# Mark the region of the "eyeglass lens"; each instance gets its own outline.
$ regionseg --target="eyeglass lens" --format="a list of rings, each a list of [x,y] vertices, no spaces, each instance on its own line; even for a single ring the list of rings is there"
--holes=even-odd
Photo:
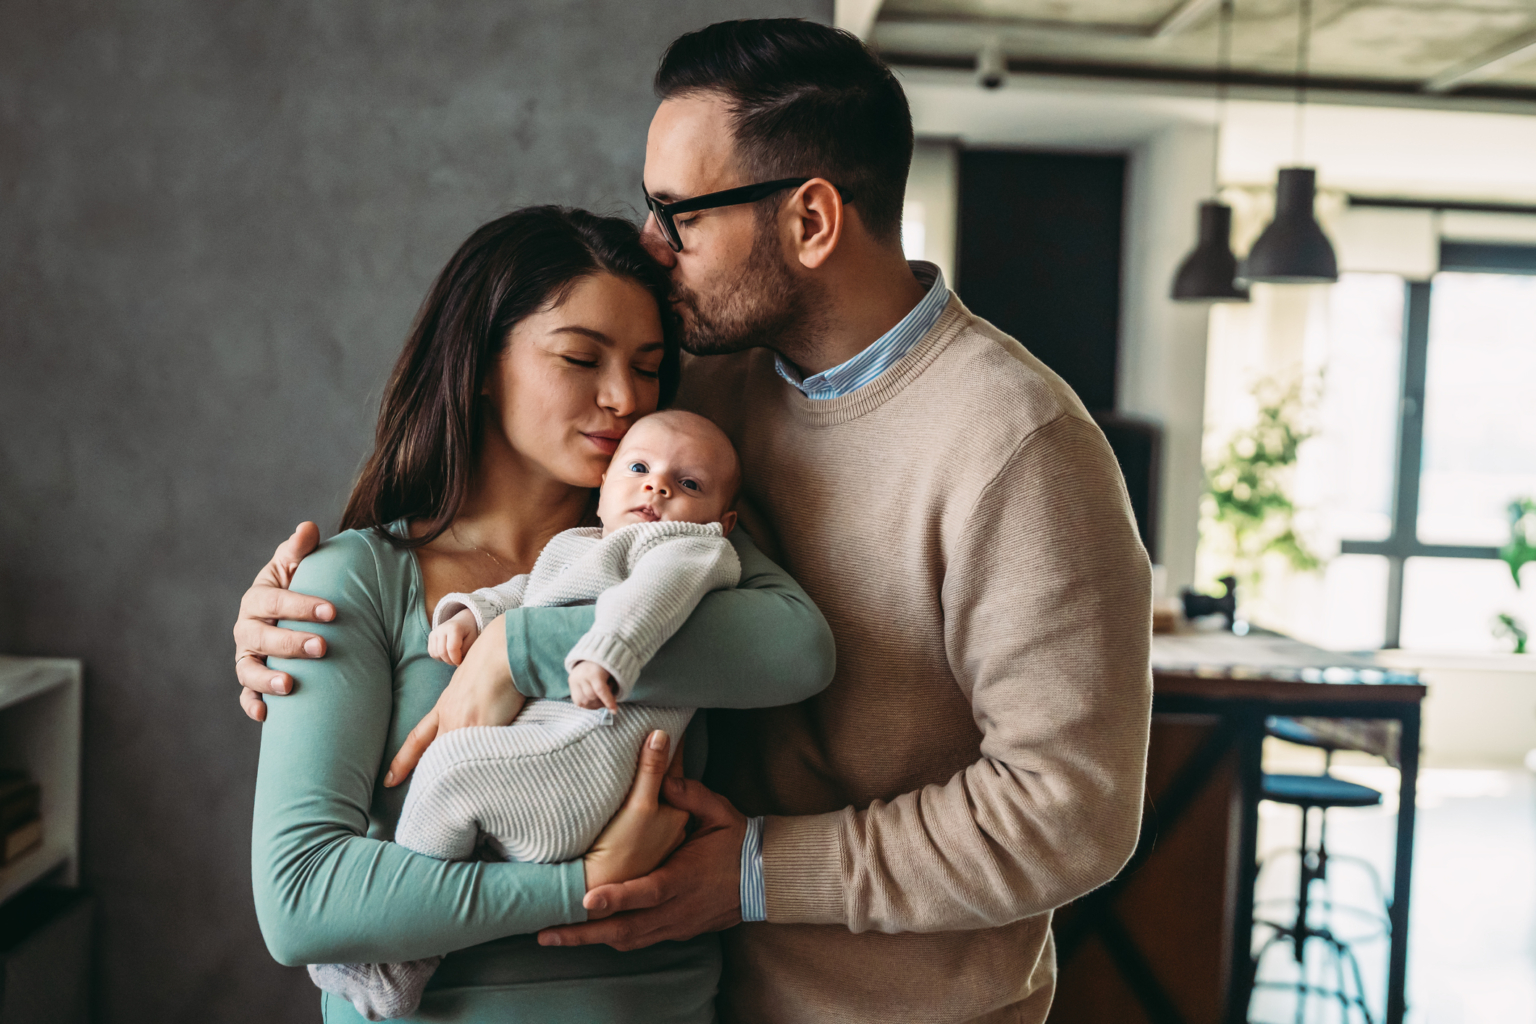
[[[646,199],[647,204],[670,248],[675,252],[682,252],[681,240],[671,216],[666,212],[662,203],[647,194]]]

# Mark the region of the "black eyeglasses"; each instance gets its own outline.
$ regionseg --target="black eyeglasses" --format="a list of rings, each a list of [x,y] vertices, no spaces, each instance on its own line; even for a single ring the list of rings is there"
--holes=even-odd
[[[683,244],[673,218],[679,214],[756,202],[784,189],[795,188],[811,180],[811,177],[795,177],[771,181],[729,189],[668,203],[663,202],[646,193],[645,198],[647,206],[655,217],[663,235],[674,252],[682,252]],[[843,189],[838,188],[838,192],[845,204],[852,200]]]

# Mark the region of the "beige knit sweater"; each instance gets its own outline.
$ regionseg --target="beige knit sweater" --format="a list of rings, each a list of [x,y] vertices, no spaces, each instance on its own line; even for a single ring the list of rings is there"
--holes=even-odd
[[[1138,832],[1149,721],[1150,574],[1113,453],[1071,389],[1019,345],[952,299],[930,333],[877,381],[838,400],[808,400],[774,373],[772,353],[762,350],[691,361],[680,402],[715,419],[735,441],[745,468],[744,496],[764,521],[750,525],[820,606],[837,640],[839,669],[829,689],[803,704],[757,711],[713,713],[709,781],[749,815],[768,814],[763,839],[768,921],[728,931],[721,1017],[741,1022],[1044,1021],[1055,982],[1050,910],[1108,881],[1130,856]]]

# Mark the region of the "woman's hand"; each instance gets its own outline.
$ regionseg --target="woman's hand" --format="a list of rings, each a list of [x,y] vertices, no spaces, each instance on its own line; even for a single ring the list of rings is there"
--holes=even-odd
[[[583,859],[587,892],[603,885],[627,881],[648,874],[684,841],[689,812],[659,802],[659,792],[667,776],[682,777],[681,743],[676,756],[669,757],[671,744],[666,731],[653,731],[641,751],[637,774],[625,803],[610,821]],[[588,908],[589,920],[607,916],[603,910]]]
[[[504,617],[493,619],[470,648],[434,707],[410,733],[386,773],[384,784],[389,788],[403,782],[415,768],[425,751],[440,733],[470,726],[502,726],[510,724],[522,709],[527,700],[515,687],[507,657]]]

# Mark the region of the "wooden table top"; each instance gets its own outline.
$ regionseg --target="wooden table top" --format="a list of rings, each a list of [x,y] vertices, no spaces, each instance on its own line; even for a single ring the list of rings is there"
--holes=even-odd
[[[1414,673],[1385,669],[1367,657],[1344,652],[1327,651],[1282,635],[1256,630],[1242,637],[1226,631],[1189,630],[1153,636],[1152,663],[1155,693],[1198,696],[1221,699],[1260,699],[1278,701],[1335,702],[1354,701],[1421,702],[1426,691]]]

